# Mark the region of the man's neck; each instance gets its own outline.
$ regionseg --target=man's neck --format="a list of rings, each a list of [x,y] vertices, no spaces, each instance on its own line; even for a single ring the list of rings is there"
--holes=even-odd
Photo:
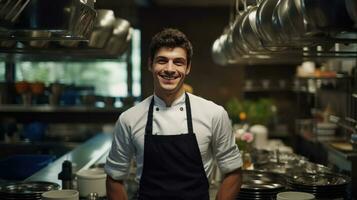
[[[166,106],[169,107],[171,106],[173,102],[177,99],[184,93],[184,89],[182,87],[178,92],[170,93],[163,93],[155,92],[155,96],[156,95],[165,102]]]

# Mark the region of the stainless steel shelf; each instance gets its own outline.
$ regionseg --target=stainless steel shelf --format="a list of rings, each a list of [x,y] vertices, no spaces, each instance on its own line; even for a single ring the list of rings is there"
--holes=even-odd
[[[29,106],[9,105],[4,106],[0,106],[0,119],[3,117],[10,118],[14,118],[19,123],[27,123],[35,121],[40,121],[46,123],[115,123],[119,116],[126,108],[102,108],[86,106],[50,106],[46,105],[36,106]]]
[[[99,113],[118,112],[123,112],[124,108],[106,107],[102,108],[91,106],[60,106],[40,105],[33,105],[29,106],[21,105],[4,105],[0,106],[0,113],[3,112],[29,112],[50,113],[56,112],[75,113],[81,113],[94,112]]]
[[[115,60],[121,62],[126,62],[127,58],[127,53],[120,55],[112,55],[108,53],[105,49],[92,48],[84,47],[74,47],[72,48],[68,47],[54,46],[50,48],[0,48],[0,60],[7,61],[49,61],[60,60],[81,61],[103,60]]]

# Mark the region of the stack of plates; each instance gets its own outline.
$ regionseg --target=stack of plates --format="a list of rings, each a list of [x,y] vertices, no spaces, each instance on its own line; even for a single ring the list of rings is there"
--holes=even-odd
[[[275,199],[277,193],[282,192],[285,188],[284,177],[280,174],[264,172],[256,171],[243,171],[243,183],[239,194],[236,200],[258,200]]]
[[[41,200],[41,194],[47,191],[53,190],[57,190],[61,187],[58,184],[49,182],[22,182],[18,183],[11,183],[5,184],[0,187],[0,196],[2,200]]]
[[[288,179],[288,185],[294,190],[314,194],[318,198],[327,198],[331,199],[338,198],[344,198],[346,195],[346,188],[350,180],[348,177],[339,174],[329,173],[303,173],[294,175]]]

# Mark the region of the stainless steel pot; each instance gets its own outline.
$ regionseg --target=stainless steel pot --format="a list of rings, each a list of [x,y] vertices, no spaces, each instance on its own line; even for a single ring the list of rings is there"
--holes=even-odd
[[[246,44],[242,36],[241,30],[241,26],[243,19],[250,13],[247,11],[243,12],[238,12],[234,22],[233,24],[232,33],[232,39],[233,43],[236,47],[238,49],[244,54],[250,53],[249,52],[250,50]]]
[[[212,50],[211,50],[213,61],[217,64],[222,66],[227,64],[227,59],[222,50],[221,37],[218,37],[214,42],[212,46]]]
[[[31,0],[1,0],[0,3],[0,24],[11,25],[15,22],[21,13],[30,1]]]
[[[58,39],[62,38],[65,40],[84,40],[89,37],[89,35],[92,30],[94,20],[96,16],[95,10],[77,0],[54,0],[50,1],[46,0],[31,0],[21,14],[18,21],[14,26],[16,36],[23,36],[24,32],[29,30],[40,31],[48,31],[52,33],[51,37]]]
[[[251,51],[256,52],[260,52],[264,51],[264,49],[261,42],[259,36],[258,38],[258,33],[256,23],[257,6],[253,6],[253,7],[248,8],[247,12],[248,12],[244,17],[242,21],[241,30],[240,28],[242,38],[249,49]]]
[[[347,5],[353,3],[353,1],[335,0],[295,0],[295,4],[299,7],[299,10],[303,13],[306,23],[311,26],[306,28],[311,29],[306,31],[313,33],[317,31],[322,31],[327,34],[330,33],[337,33],[341,31],[348,30],[352,28],[354,23],[352,20],[353,14],[351,18],[348,11],[350,6],[352,7],[350,11],[353,11],[353,5]],[[357,8],[355,5],[355,11]]]
[[[111,10],[104,9],[100,9],[98,10],[97,11],[98,15],[94,24],[94,28],[92,33],[91,33],[89,41],[88,46],[98,48],[102,48],[105,46],[113,31],[115,20],[114,12]]]
[[[117,18],[114,23],[114,27],[112,35],[107,43],[105,47],[106,52],[107,52],[112,55],[119,55],[123,53],[128,47],[130,43],[132,35],[133,30],[130,26],[130,24],[127,20],[119,18]]]
[[[294,0],[284,0],[276,7],[278,14],[278,18],[281,25],[282,29],[287,36],[288,38],[286,39],[291,40],[295,40],[301,38],[305,31],[304,22],[303,16],[302,15],[297,6],[294,2]]]
[[[285,49],[285,48],[281,46],[283,45],[284,41],[281,35],[277,33],[281,32],[281,27],[274,23],[273,20],[273,13],[275,8],[279,2],[279,0],[263,0],[257,9],[256,24],[258,34],[262,41],[262,45],[267,49],[269,50],[276,51]]]
[[[236,63],[239,57],[241,57],[241,52],[233,42],[233,38],[232,33],[233,30],[231,24],[230,26],[226,28],[221,36],[222,52],[224,54],[226,61],[227,64],[232,64]]]
[[[354,21],[355,25],[354,24],[354,28],[357,28],[357,0],[345,0],[346,7],[349,15]]]

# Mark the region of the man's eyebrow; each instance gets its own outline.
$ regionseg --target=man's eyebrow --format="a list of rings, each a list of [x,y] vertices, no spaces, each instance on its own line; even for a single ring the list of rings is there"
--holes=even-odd
[[[179,58],[174,58],[174,60],[181,60],[186,61],[186,58],[182,57],[177,57]]]
[[[158,56],[154,58],[156,59],[154,60],[159,59],[169,59],[167,57],[163,56]]]

